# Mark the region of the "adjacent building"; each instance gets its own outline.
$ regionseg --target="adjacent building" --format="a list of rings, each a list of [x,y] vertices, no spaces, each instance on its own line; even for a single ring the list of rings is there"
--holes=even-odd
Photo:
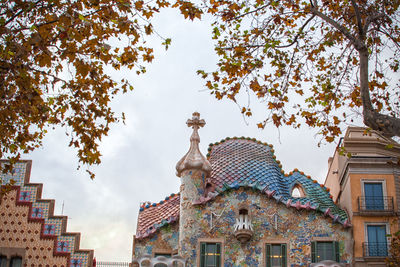
[[[353,263],[351,227],[348,214],[333,202],[329,189],[298,170],[286,174],[276,157],[272,146],[257,140],[248,138],[227,138],[209,146],[207,158],[200,153],[198,129],[206,124],[195,112],[192,119],[188,120],[187,125],[193,128],[189,151],[177,164],[177,175],[181,180],[180,192],[169,195],[158,203],[145,203],[140,208],[136,233],[133,244],[133,259],[138,263],[152,257],[159,260],[160,267],[167,258],[172,262],[180,256],[186,261],[187,266],[242,266],[307,266],[313,262],[332,260],[347,265]]]
[[[89,267],[93,266],[93,250],[81,250],[79,246],[80,240],[80,233],[70,233],[66,231],[67,223],[67,216],[54,216],[54,208],[55,200],[41,199],[42,188],[42,184],[29,183],[32,161],[20,161],[14,165],[12,173],[5,174],[0,171],[0,188],[5,189],[5,184],[13,184],[6,194],[0,194],[0,267],[20,267],[24,266],[35,267]],[[7,164],[7,161],[0,161],[0,164]]]
[[[329,168],[324,186],[331,188],[331,194],[336,204],[346,211],[353,226],[352,231],[354,243],[354,266],[386,266],[385,259],[390,253],[390,235],[399,230],[398,214],[400,189],[399,179],[400,167],[399,169],[400,146],[391,139],[385,137],[374,131],[356,127],[350,127],[338,146],[333,157],[329,159]]]

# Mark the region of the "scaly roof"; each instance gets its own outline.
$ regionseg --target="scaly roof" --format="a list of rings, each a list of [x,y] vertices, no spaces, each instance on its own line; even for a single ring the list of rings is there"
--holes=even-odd
[[[163,200],[158,203],[148,204],[143,205],[140,209],[136,234],[136,238],[139,239],[146,237],[156,232],[160,228],[165,225],[177,221],[179,218],[180,198],[180,194],[172,194],[168,196]]]
[[[320,212],[345,226],[350,226],[346,212],[335,205],[332,200],[328,189],[325,187],[296,169],[289,174],[285,174],[279,161],[276,160],[272,146],[253,139],[243,137],[239,138],[227,138],[209,146],[207,157],[212,167],[212,169],[209,181],[214,185],[215,190],[200,198],[192,204],[203,204],[222,194],[227,190],[236,189],[240,187],[250,187],[258,190],[269,197],[290,207],[298,209],[315,210]],[[139,216],[139,222],[146,221],[146,224],[139,224],[137,229],[137,238],[143,237],[147,236],[158,229],[161,221],[167,218],[163,209],[157,209],[157,204],[153,204],[147,208],[142,206]],[[298,184],[304,191],[305,197],[297,198],[291,196],[292,189]],[[175,216],[179,216],[179,197],[175,202]],[[160,205],[161,208],[166,203]],[[173,209],[170,205],[168,209]],[[142,228],[152,226],[151,228]]]

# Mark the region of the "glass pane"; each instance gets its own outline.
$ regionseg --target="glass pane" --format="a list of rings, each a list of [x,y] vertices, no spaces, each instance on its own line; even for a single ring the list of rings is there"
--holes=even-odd
[[[282,265],[282,256],[281,251],[282,253],[281,245],[279,244],[275,244],[277,245],[271,245],[271,266],[274,267],[281,267]]]
[[[365,203],[366,209],[369,210],[384,210],[384,205],[383,192],[382,183],[364,183]]]
[[[13,258],[11,259],[11,263],[10,266],[13,267],[21,267],[22,265],[22,258],[18,257]]]
[[[219,267],[220,265],[220,252],[221,248],[219,243],[201,243],[201,253],[200,266],[203,267]]]
[[[386,236],[386,225],[368,225],[367,227],[368,241],[368,256],[387,256],[388,254]]]
[[[317,242],[317,262],[319,262],[325,260],[335,260],[333,242]]]
[[[171,258],[171,254],[161,253],[155,253],[154,257],[163,256],[167,258]]]
[[[4,256],[0,256],[0,267],[6,267],[7,261],[6,257]]]

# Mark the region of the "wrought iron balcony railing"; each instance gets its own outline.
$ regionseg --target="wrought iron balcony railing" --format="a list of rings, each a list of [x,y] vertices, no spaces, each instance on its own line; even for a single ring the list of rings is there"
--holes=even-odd
[[[364,242],[363,245],[363,256],[366,257],[386,257],[389,255],[390,247],[390,243],[388,242]]]
[[[374,212],[383,213],[393,213],[394,211],[393,197],[388,196],[386,197],[375,197],[361,196],[363,197],[358,197],[358,210],[361,212],[367,212],[376,213]]]

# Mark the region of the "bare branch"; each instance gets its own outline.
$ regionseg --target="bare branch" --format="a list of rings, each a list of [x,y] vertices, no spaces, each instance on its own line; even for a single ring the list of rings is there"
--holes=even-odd
[[[365,44],[364,44],[359,40],[354,37],[346,28],[335,21],[321,12],[316,9],[315,7],[311,7],[311,12],[325,21],[342,33],[349,41],[351,41],[357,50],[361,50],[361,49],[365,48]]]
[[[297,43],[297,41],[307,24],[317,15],[313,14],[302,26],[299,30],[294,39],[292,42],[286,45],[280,46],[276,46],[276,48],[286,48],[291,46],[296,43]]]
[[[355,1],[356,0],[351,0],[352,5],[354,9],[355,14],[356,14],[358,30],[359,30],[359,34],[362,40],[365,36],[364,35],[365,33],[363,29],[361,16],[360,13],[359,9]]]

